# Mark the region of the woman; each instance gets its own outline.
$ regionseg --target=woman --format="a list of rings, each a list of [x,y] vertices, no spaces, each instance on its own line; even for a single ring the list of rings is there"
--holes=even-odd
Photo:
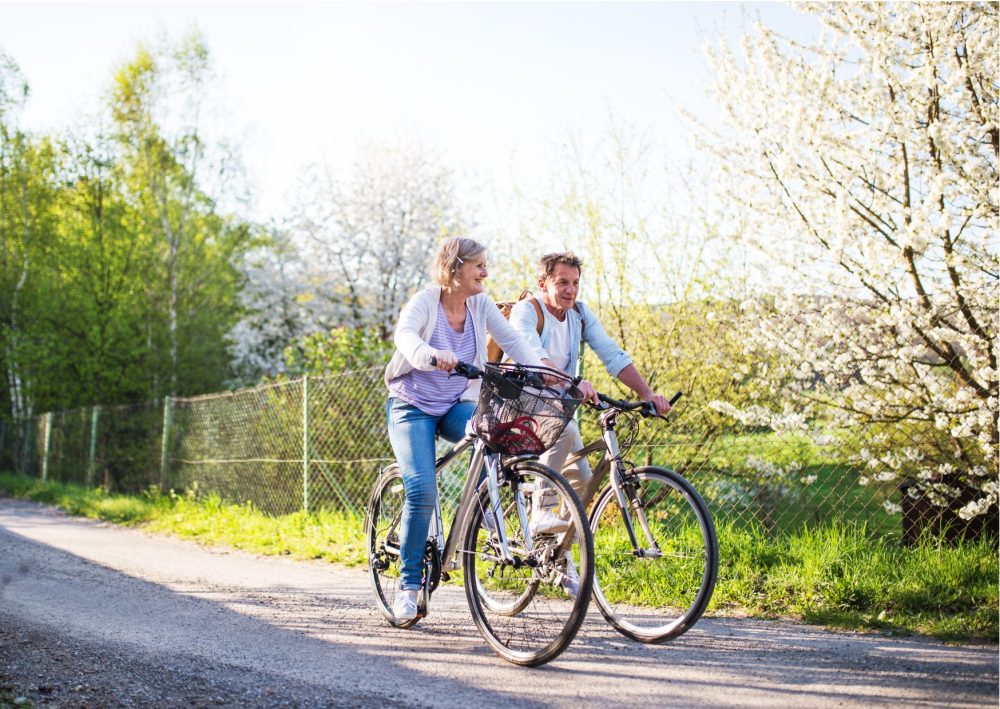
[[[493,301],[484,292],[483,281],[487,276],[485,247],[471,239],[455,237],[442,244],[434,260],[433,274],[437,284],[418,291],[403,308],[393,337],[397,350],[386,368],[385,379],[389,392],[387,419],[390,442],[399,465],[406,493],[402,521],[400,592],[394,602],[393,613],[398,621],[416,618],[418,592],[421,587],[422,559],[436,496],[435,463],[435,434],[455,443],[464,435],[478,398],[479,381],[447,375],[458,361],[471,362],[482,368],[486,360],[487,331],[516,362],[540,366],[541,360],[503,317]]]

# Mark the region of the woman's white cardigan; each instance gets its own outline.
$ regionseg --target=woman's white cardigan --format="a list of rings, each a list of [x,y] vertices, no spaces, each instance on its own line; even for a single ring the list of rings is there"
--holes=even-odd
[[[427,343],[435,328],[442,287],[436,285],[427,287],[417,292],[402,309],[394,334],[394,342],[397,348],[385,371],[385,383],[415,369],[430,371],[435,368],[429,361],[438,351]],[[517,363],[539,366],[543,364],[527,341],[515,330],[503,316],[494,302],[484,293],[469,298],[466,302],[471,314],[476,337],[476,358],[473,364],[481,368],[486,361],[488,331],[508,355]],[[472,380],[460,399],[478,400],[480,380]]]

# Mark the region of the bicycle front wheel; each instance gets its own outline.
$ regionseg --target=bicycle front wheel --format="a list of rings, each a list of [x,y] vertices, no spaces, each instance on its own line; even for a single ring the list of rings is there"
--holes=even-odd
[[[405,495],[403,480],[397,465],[393,464],[384,470],[376,482],[369,501],[364,525],[369,575],[378,609],[391,625],[402,628],[409,628],[417,623],[417,619],[399,621],[394,618],[392,608],[400,583],[400,528]]]
[[[715,528],[707,506],[688,481],[674,471],[655,467],[644,467],[628,472],[623,482],[631,524],[639,549],[633,547],[626,525],[624,512],[610,483],[600,494],[591,516],[595,553],[594,598],[606,620],[622,634],[638,642],[659,643],[678,637],[692,627],[705,610],[713,593],[718,571],[718,545]]]
[[[489,510],[490,500],[487,483],[482,484],[466,519],[463,549],[464,584],[473,620],[493,650],[503,658],[517,665],[537,666],[555,659],[572,641],[584,620],[593,584],[593,544],[582,505],[566,480],[556,472],[536,461],[522,461],[514,465],[499,488],[501,517],[507,535],[510,558],[504,557],[493,515]],[[532,535],[529,520],[532,498],[544,489],[548,500],[555,499],[567,522],[566,527]]]

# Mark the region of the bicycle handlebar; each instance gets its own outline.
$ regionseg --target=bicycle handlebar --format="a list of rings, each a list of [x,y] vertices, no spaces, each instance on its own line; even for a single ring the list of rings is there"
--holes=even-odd
[[[453,369],[454,375],[462,376],[468,379],[472,379],[481,378],[483,371],[471,363],[467,363],[459,361]],[[437,367],[437,360],[436,356],[431,356],[430,363],[433,366]]]
[[[641,415],[647,417],[666,418],[666,416],[658,414],[654,404],[650,401],[646,401],[632,402],[618,399],[599,393],[598,397],[604,406],[594,406],[600,409],[615,408],[624,411],[632,411],[639,410]],[[678,390],[668,402],[671,407],[683,396],[683,392]]]
[[[579,383],[580,378],[572,378],[562,372],[546,367],[530,367],[526,365],[516,365],[515,367],[501,371],[499,376],[509,380],[519,381],[523,384],[539,388],[547,388],[546,377],[549,372],[556,379],[572,382],[574,386]],[[450,373],[451,376],[462,376],[468,379],[474,379],[481,378],[488,373],[473,364],[459,361]],[[429,360],[432,366],[437,366],[437,358],[433,355]],[[495,372],[489,376],[496,376]]]

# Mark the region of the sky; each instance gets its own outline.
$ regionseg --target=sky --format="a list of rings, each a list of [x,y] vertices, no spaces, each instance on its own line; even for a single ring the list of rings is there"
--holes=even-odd
[[[32,90],[20,122],[27,131],[54,132],[71,129],[85,115],[96,113],[116,66],[133,56],[139,41],[153,42],[163,32],[174,39],[197,27],[206,39],[218,77],[215,99],[228,115],[221,136],[238,141],[256,195],[250,216],[263,220],[283,214],[302,168],[314,163],[349,164],[359,144],[410,136],[442,155],[445,163],[483,189],[476,201],[515,182],[529,187],[543,179],[553,146],[570,131],[593,136],[605,131],[610,118],[657,136],[666,151],[679,154],[687,150],[685,128],[677,113],[681,106],[710,121],[709,72],[702,46],[723,36],[733,43],[748,26],[747,14],[800,39],[815,36],[819,23],[781,3],[677,2],[434,2],[10,2],[0,0],[0,49],[18,64]]]

